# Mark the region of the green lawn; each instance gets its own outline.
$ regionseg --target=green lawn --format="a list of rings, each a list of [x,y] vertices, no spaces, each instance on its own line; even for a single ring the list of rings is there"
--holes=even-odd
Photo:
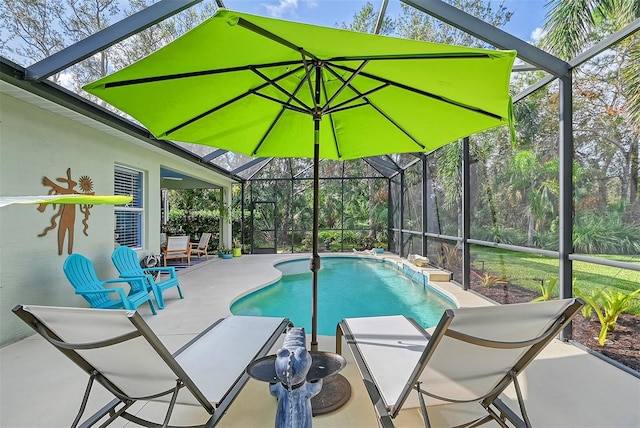
[[[539,282],[533,278],[547,279],[558,276],[558,260],[544,256],[498,249],[475,246],[472,249],[472,254],[475,258],[472,267],[476,270],[481,271],[483,260],[485,270],[491,274],[505,277],[512,284],[538,291]],[[590,293],[592,289],[615,288],[623,292],[631,292],[640,288],[640,272],[636,271],[582,262],[573,261],[574,278],[576,278],[576,287],[583,292]],[[599,258],[629,262],[632,256],[606,255],[598,255]],[[640,299],[636,297],[634,306],[630,312],[640,316]],[[639,265],[640,261],[632,261]]]

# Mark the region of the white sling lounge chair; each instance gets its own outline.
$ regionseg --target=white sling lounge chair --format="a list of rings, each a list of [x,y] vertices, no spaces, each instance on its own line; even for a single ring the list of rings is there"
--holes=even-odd
[[[337,352],[341,354],[342,334],[352,352],[379,418],[380,426],[393,427],[393,420],[403,408],[420,408],[426,427],[430,426],[427,408],[432,405],[452,403],[478,402],[489,414],[460,427],[470,427],[494,420],[506,428],[508,421],[516,427],[530,426],[517,376],[568,323],[584,303],[575,298],[551,301],[484,307],[446,310],[431,336],[414,321],[403,316],[387,316],[345,319],[338,324],[336,342]],[[521,417],[503,403],[498,397],[513,382],[520,407]]]
[[[247,381],[246,366],[255,359],[266,355],[290,323],[286,318],[231,316],[217,321],[172,355],[165,347],[139,314],[135,311],[53,307],[18,305],[13,310],[18,316],[87,373],[90,377],[79,411],[71,426],[78,426],[88,400],[92,384],[95,380],[117,397],[79,426],[91,426],[99,422],[104,427],[120,417],[146,427],[169,426],[171,415],[175,404],[188,404],[203,407],[212,416],[204,426],[211,427],[216,425]],[[137,400],[169,402],[164,422],[151,422],[126,411]]]

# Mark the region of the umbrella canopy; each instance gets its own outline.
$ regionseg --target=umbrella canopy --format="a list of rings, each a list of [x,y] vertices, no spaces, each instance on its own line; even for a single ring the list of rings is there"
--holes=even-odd
[[[511,123],[512,107],[508,91],[510,73],[516,53],[421,42],[303,24],[256,16],[220,9],[214,16],[170,44],[126,68],[88,85],[83,88],[137,119],[158,138],[208,145],[260,157],[297,157],[314,158],[314,237],[311,267],[313,274],[312,350],[316,341],[316,305],[317,271],[321,265],[317,248],[318,158],[345,160],[384,154],[431,151],[450,142],[483,130]]]
[[[320,157],[328,159],[348,159],[393,153],[428,151],[479,131],[508,123],[511,116],[508,88],[515,51],[499,51],[453,46],[373,35],[254,16],[221,9],[213,17],[165,47],[124,69],[86,86],[85,90],[131,115],[147,127],[156,137],[213,146],[262,157],[313,157],[313,128],[309,124],[309,115],[329,116],[320,126]]]

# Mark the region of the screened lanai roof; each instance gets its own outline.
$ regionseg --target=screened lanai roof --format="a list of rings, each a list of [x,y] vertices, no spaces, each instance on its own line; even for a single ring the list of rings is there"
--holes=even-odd
[[[116,111],[109,110],[86,98],[87,94],[67,89],[53,82],[52,77],[106,49],[118,48],[118,44],[132,36],[145,31],[151,31],[156,24],[180,12],[204,2],[200,0],[161,0],[138,12],[130,15],[112,25],[33,64],[23,66],[1,57],[2,79],[12,84],[117,129],[157,147],[186,158],[240,181],[251,179],[273,160],[265,158],[254,158],[237,153],[212,147],[156,139],[143,127]],[[438,0],[393,1],[381,0],[373,5],[378,14],[374,31],[378,32],[385,17],[398,10],[402,4],[426,13],[453,29],[457,28],[486,46],[517,51],[519,60],[513,71],[529,72],[536,70],[544,72],[546,77],[519,94],[514,95],[515,102],[549,81],[565,75],[575,65],[557,58],[510,33],[519,27],[515,24],[506,32]],[[392,177],[416,161],[418,155],[404,154],[374,157],[351,162],[366,162],[374,173],[382,177]],[[336,26],[339,19],[347,21],[367,2],[363,1],[349,1],[338,7],[332,2],[318,3],[316,7],[330,7],[336,10]],[[612,37],[623,38],[623,34],[614,34],[589,51],[581,54],[580,61],[596,54],[606,47]],[[217,7],[225,7],[241,9],[249,2],[229,0],[216,0],[211,12]],[[299,160],[290,171],[291,178],[295,178],[311,166],[311,160]],[[637,30],[638,22],[624,30],[629,34]],[[510,5],[515,6],[528,0],[514,0]]]
[[[178,146],[189,152],[199,156],[202,162],[210,163],[227,171],[231,174],[245,180],[249,180],[275,160],[271,158],[256,158],[231,151],[208,146],[179,142],[173,142]],[[364,162],[376,171],[379,176],[390,177],[396,174],[415,160],[417,155],[397,154],[393,155],[372,157],[360,160],[354,160],[349,162]],[[311,168],[313,163],[312,159],[297,159],[295,166],[292,164],[286,176],[276,178],[295,178]],[[337,162],[325,160],[324,163]]]
[[[22,67],[7,61],[2,62],[3,72],[17,78],[13,83],[19,84],[27,82],[28,90],[33,90],[35,84],[39,93],[47,98],[53,96],[57,85],[51,82],[51,77],[96,53],[115,45],[128,37],[144,30],[172,15],[201,2],[203,0],[164,0],[156,3],[146,9],[125,18],[121,21],[36,63]],[[173,152],[178,152],[200,164],[207,165],[217,172],[221,172],[239,180],[249,180],[274,160],[265,158],[254,158],[237,153],[212,147],[172,141],[157,140],[150,135],[148,131],[129,118],[115,111],[84,102],[79,96],[87,96],[81,92],[76,93],[62,89],[64,104],[118,128],[122,129],[131,134],[139,136],[153,144]],[[416,160],[418,155],[405,154],[369,158],[348,162],[364,162],[371,167],[367,170],[380,177],[391,177],[398,173]],[[298,160],[287,174],[291,178],[298,177],[311,167],[312,160]],[[381,1],[378,23],[382,22],[388,10],[399,7],[400,2],[385,1]],[[241,3],[230,0],[224,3],[216,0],[216,7],[242,7]],[[424,7],[426,2],[403,2],[413,7]],[[357,12],[357,2],[346,2],[353,3],[353,14]],[[462,13],[455,8],[453,14]],[[322,161],[326,164],[333,161]],[[445,10],[445,14],[453,12]],[[515,37],[507,35],[517,41]],[[456,19],[461,19],[464,14]]]

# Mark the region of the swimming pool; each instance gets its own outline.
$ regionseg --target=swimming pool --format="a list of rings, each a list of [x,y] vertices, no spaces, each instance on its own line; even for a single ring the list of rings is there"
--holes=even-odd
[[[424,327],[436,326],[445,309],[456,307],[453,302],[426,284],[414,280],[392,264],[383,260],[348,257],[323,257],[318,279],[318,335],[335,336],[336,325],[342,318],[402,314],[413,318]],[[277,282],[241,298],[232,304],[230,309],[233,314],[283,317],[287,317],[298,327],[304,327],[307,332],[311,332],[311,276],[308,259],[280,263],[274,266],[283,272],[282,278]],[[425,277],[421,273],[415,277]]]

